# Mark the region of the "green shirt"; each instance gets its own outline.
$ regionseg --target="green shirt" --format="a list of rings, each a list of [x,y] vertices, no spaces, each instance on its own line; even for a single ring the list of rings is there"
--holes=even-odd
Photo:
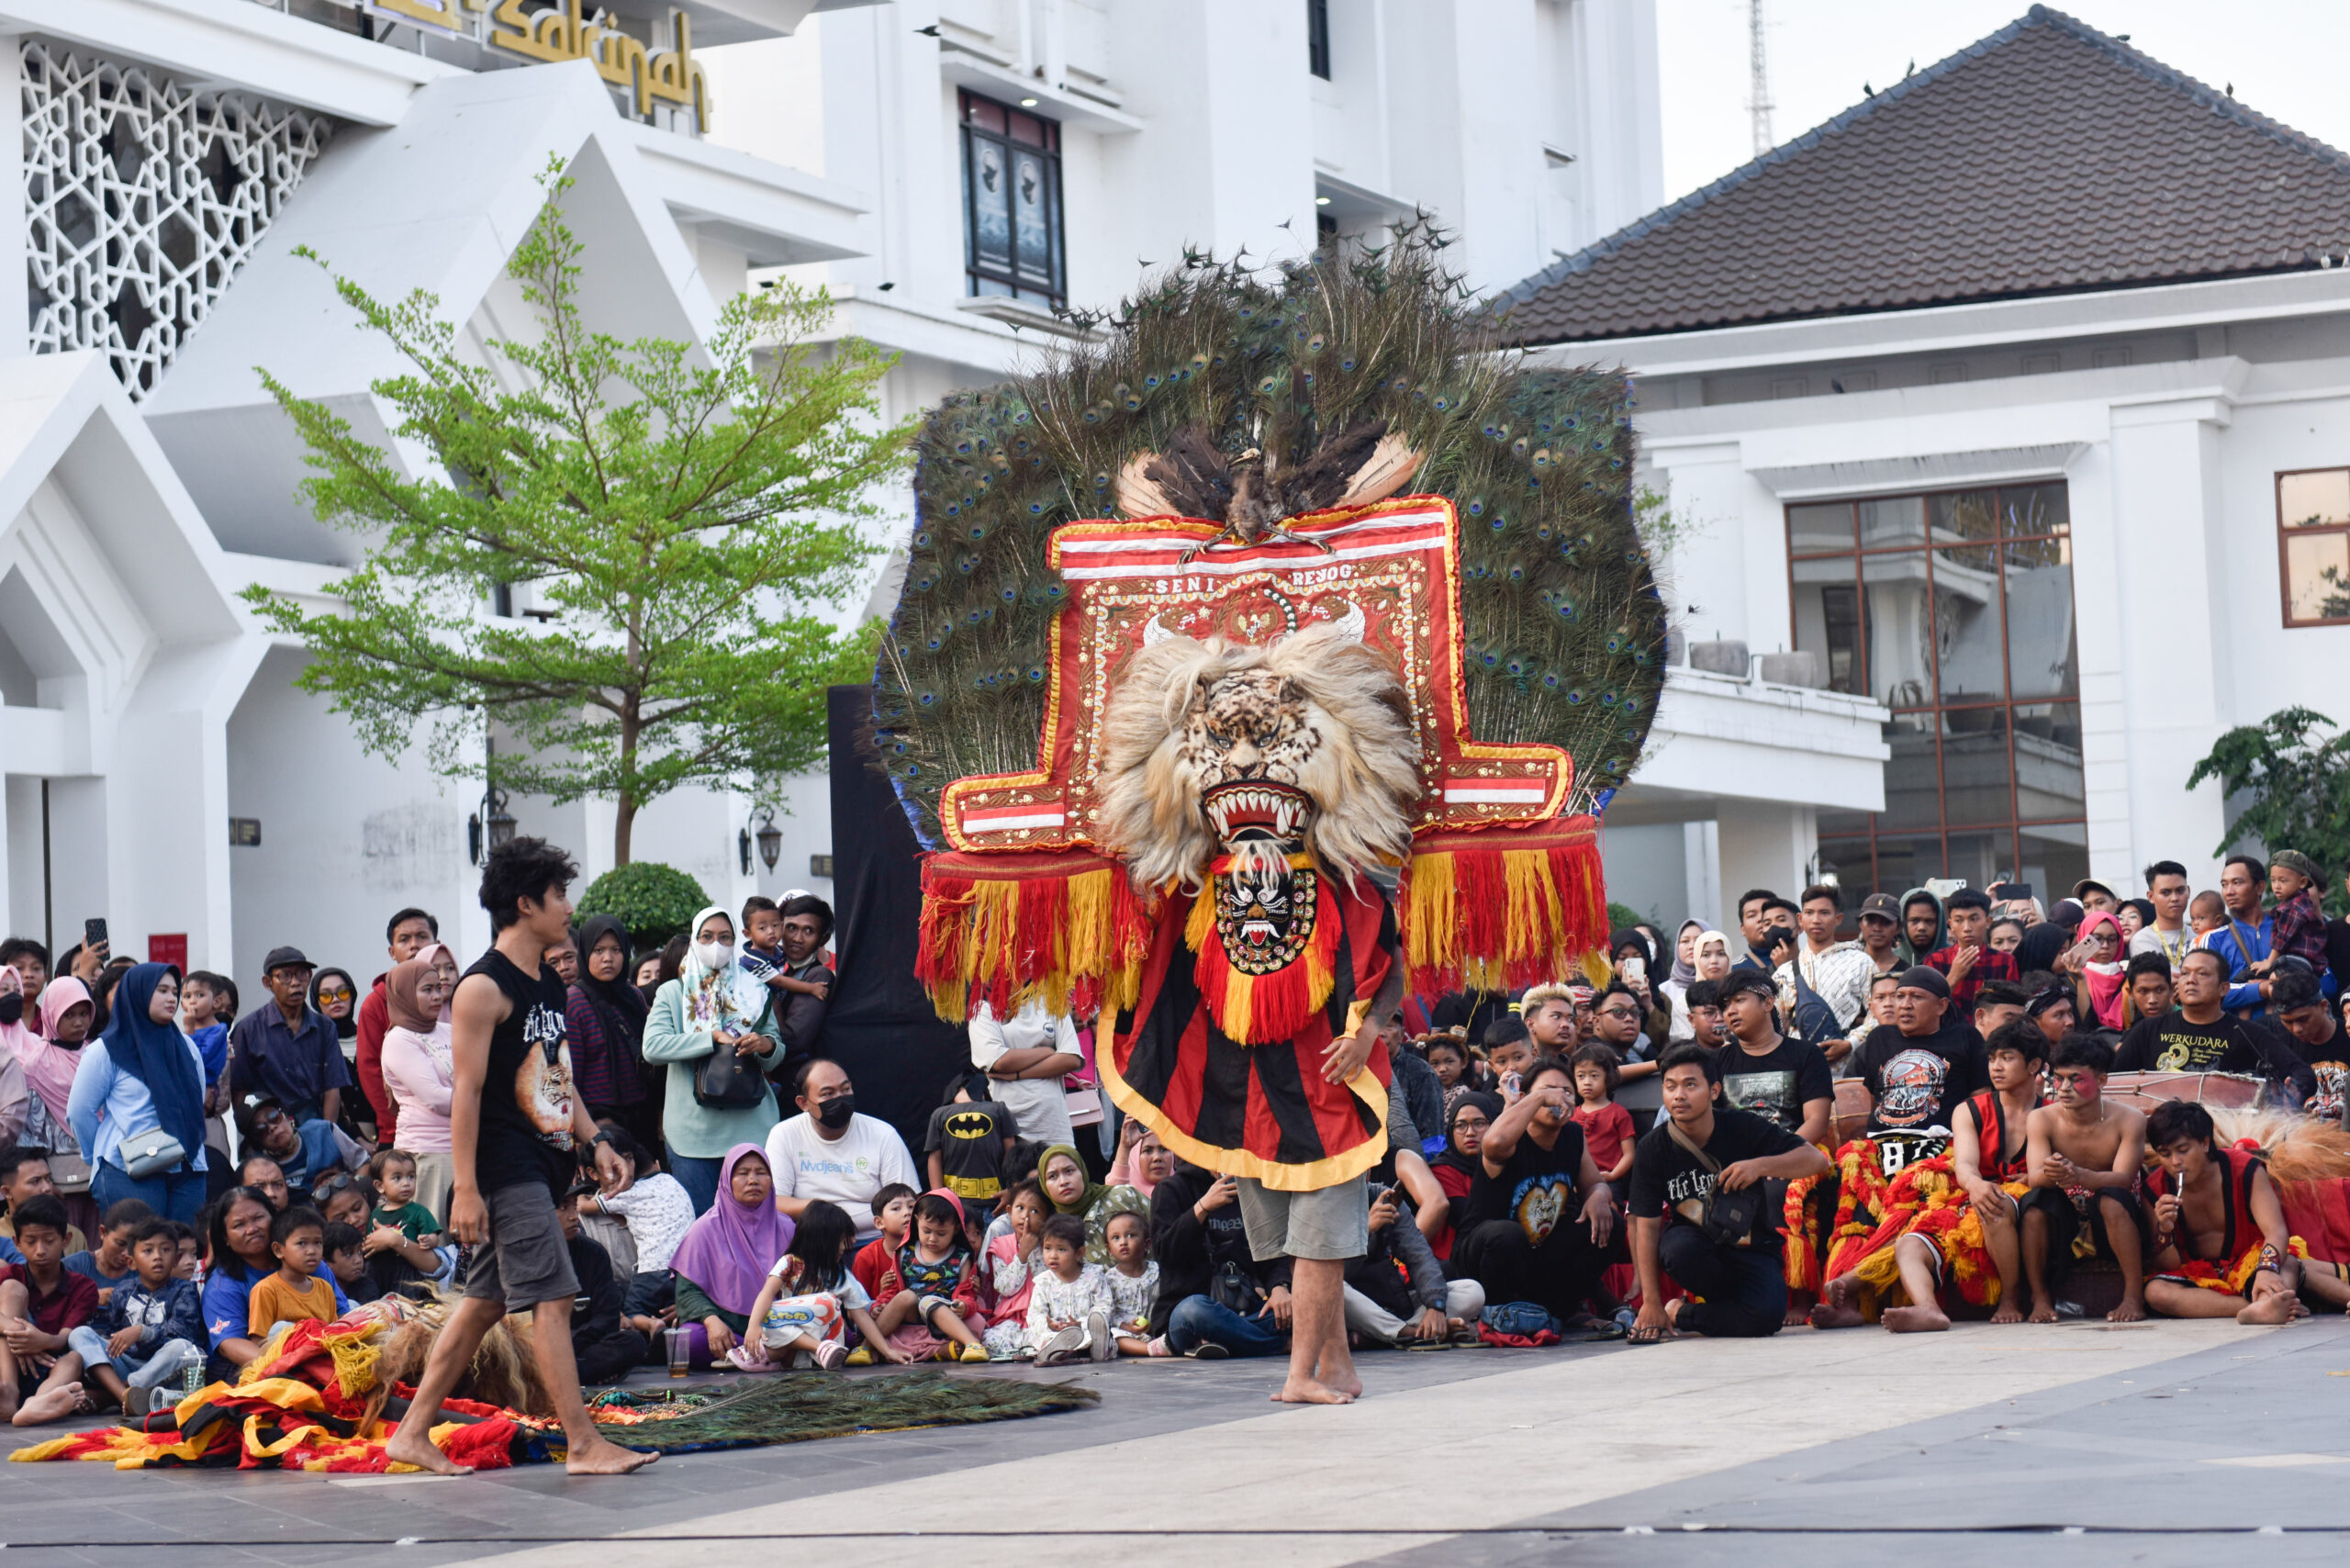
[[[717,1048],[711,1032],[686,1033],[682,980],[673,980],[659,987],[644,1027],[642,1054],[646,1061],[668,1064],[662,1132],[673,1154],[698,1159],[721,1159],[738,1143],[763,1144],[767,1131],[781,1119],[771,1085],[756,1105],[736,1108],[705,1106],[696,1099],[694,1080],[699,1064]],[[782,1061],[786,1048],[774,1022],[771,991],[753,1031],[776,1042],[771,1051],[757,1058],[762,1068],[770,1071]]]
[[[423,1236],[438,1233],[442,1227],[432,1211],[420,1204],[411,1202],[396,1208],[377,1208],[371,1216],[375,1225],[397,1226],[410,1242],[418,1242]]]

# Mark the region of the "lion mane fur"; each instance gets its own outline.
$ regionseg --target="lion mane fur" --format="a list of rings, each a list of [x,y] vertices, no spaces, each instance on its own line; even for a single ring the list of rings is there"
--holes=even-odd
[[[1317,738],[1292,778],[1270,774],[1303,790],[1315,808],[1305,830],[1306,848],[1324,869],[1348,882],[1374,866],[1398,864],[1410,849],[1410,808],[1420,794],[1418,740],[1400,678],[1386,657],[1337,628],[1323,622],[1264,646],[1175,636],[1146,646],[1134,656],[1105,706],[1102,734],[1101,832],[1105,844],[1127,861],[1136,886],[1151,892],[1172,888],[1196,892],[1218,847],[1201,804],[1205,789],[1216,783],[1190,743],[1203,722],[1212,694],[1228,678],[1261,672],[1277,678],[1282,709]]]

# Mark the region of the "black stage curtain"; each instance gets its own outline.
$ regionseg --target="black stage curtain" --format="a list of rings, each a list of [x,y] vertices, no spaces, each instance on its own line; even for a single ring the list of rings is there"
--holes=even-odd
[[[859,732],[869,728],[870,695],[867,686],[834,686],[827,693],[838,980],[824,1022],[822,1054],[840,1061],[850,1072],[860,1111],[895,1126],[922,1166],[921,1145],[948,1075],[969,1062],[967,1036],[938,1017],[925,991],[912,975],[921,902],[917,841],[888,780],[871,763]]]

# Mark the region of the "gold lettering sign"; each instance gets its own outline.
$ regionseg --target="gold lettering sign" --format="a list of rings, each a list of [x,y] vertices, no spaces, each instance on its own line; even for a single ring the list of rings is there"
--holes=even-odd
[[[592,20],[584,15],[582,0],[565,0],[565,4],[526,14],[523,0],[498,0],[487,42],[508,51],[543,61],[588,60],[607,83],[632,90],[637,113],[649,115],[654,99],[693,108],[699,129],[708,132],[710,118],[706,73],[691,57],[690,17],[679,10],[671,13],[676,49],[651,52],[637,39],[607,24],[606,13],[599,9]]]

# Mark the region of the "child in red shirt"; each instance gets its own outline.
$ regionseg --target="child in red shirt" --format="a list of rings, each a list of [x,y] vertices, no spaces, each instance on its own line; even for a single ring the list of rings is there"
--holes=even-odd
[[[1635,1139],[1635,1127],[1629,1113],[1611,1099],[1619,1081],[1619,1066],[1612,1047],[1596,1042],[1579,1047],[1571,1058],[1578,1103],[1570,1114],[1582,1129],[1591,1157],[1601,1175],[1620,1194],[1632,1165]]]

